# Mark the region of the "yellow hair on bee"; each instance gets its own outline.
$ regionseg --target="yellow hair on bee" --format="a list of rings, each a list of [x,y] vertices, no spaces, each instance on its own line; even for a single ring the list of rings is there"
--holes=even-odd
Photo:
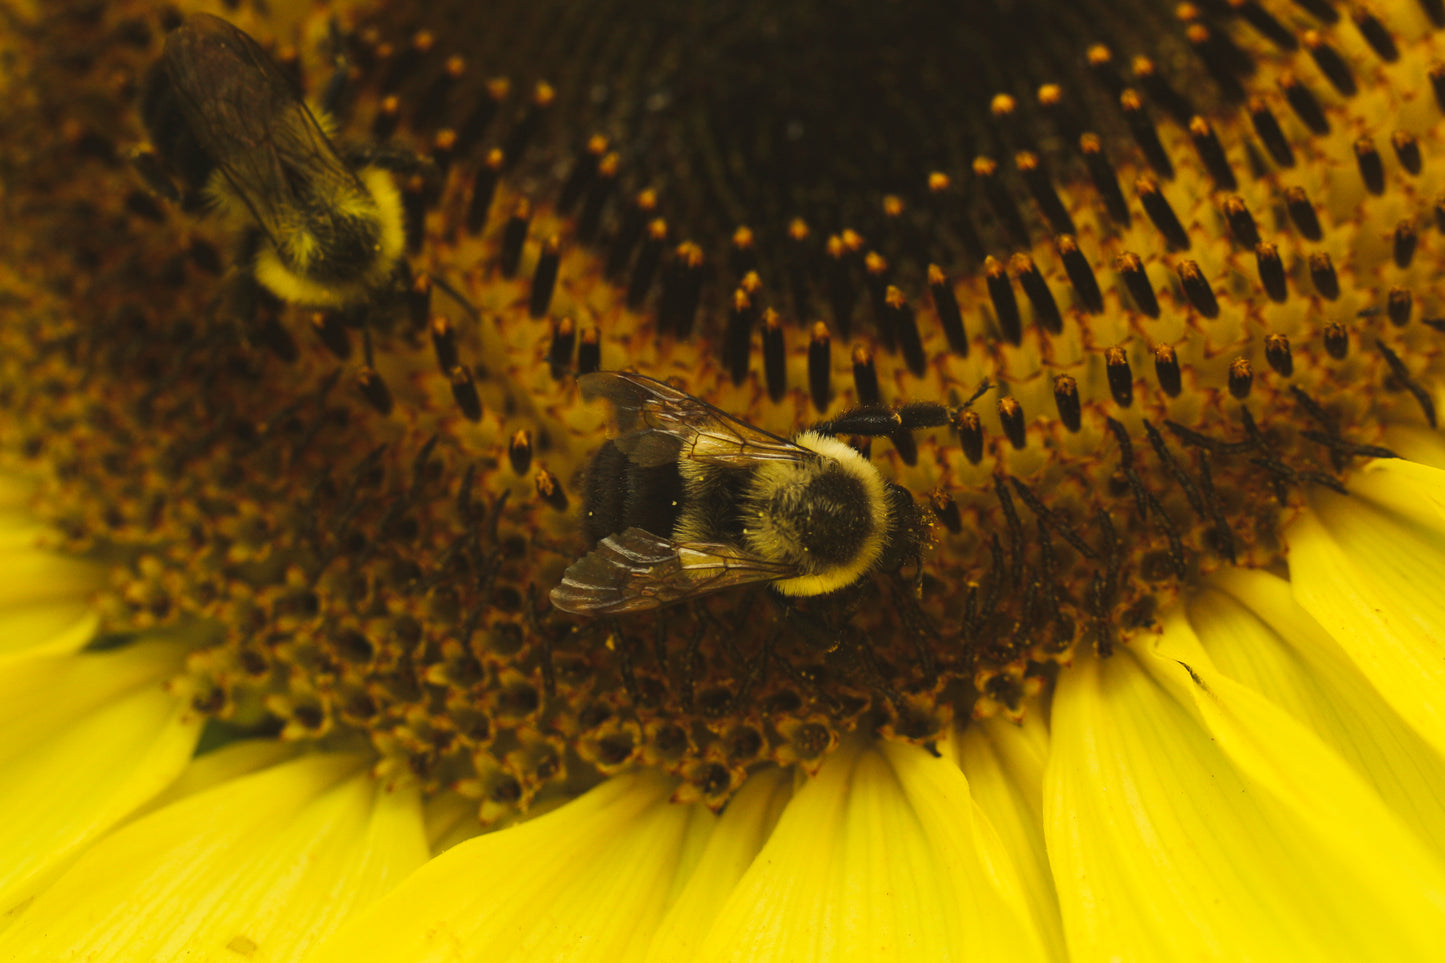
[[[382,168],[366,167],[359,172],[359,176],[375,202],[381,231],[381,242],[377,268],[389,274],[393,263],[402,256],[406,238],[401,195],[391,174]]]
[[[207,211],[220,219],[232,229],[238,229],[252,226],[256,221],[256,216],[244,196],[234,189],[222,170],[218,168],[211,173],[203,195]]]

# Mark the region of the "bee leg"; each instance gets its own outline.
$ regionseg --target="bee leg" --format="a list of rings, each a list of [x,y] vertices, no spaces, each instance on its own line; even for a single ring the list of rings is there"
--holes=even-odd
[[[254,275],[254,265],[261,246],[264,242],[264,236],[260,231],[252,229],[242,232],[235,244],[231,270],[226,279],[219,304],[223,316],[239,322],[243,327],[249,327],[260,312],[267,298],[274,300],[274,296],[261,285]]]
[[[234,263],[249,272],[253,271],[254,267],[262,246],[267,241],[263,232],[255,228],[245,229],[240,233],[235,246]]]
[[[473,321],[480,322],[481,316],[477,308],[460,292],[440,277],[433,276],[431,280],[434,286],[452,298]]]
[[[153,193],[174,205],[180,205],[182,200],[181,192],[165,171],[159,156],[150,147],[140,147],[131,152],[130,159],[131,165]]]
[[[766,596],[778,611],[780,620],[786,620],[795,609],[795,599],[790,596],[786,596],[776,591],[767,591]]]
[[[300,357],[299,348],[294,339],[280,321],[285,303],[257,281],[250,271],[237,268],[228,279],[221,297],[223,314],[238,324],[241,335],[248,342],[265,347],[284,362],[294,362]]]
[[[333,124],[338,125],[343,124],[349,112],[353,99],[353,90],[347,65],[339,63],[327,81],[317,102],[318,107],[322,115]]]
[[[374,369],[374,352],[371,335],[371,325],[369,321],[370,309],[366,308],[360,324],[363,342],[363,359],[367,367]]]
[[[338,124],[343,123],[349,115],[354,100],[355,86],[351,81],[351,66],[346,54],[348,38],[334,16],[328,26],[328,45],[334,68],[323,89],[318,101],[318,106],[330,118]]]
[[[158,155],[148,147],[139,147],[132,152],[129,159],[132,167],[142,179],[148,190],[168,203],[178,207],[187,213],[194,215],[203,212],[207,206],[207,199],[204,191],[180,187],[168,174]]]
[[[438,168],[432,160],[406,147],[388,143],[363,143],[338,145],[340,156],[344,163],[354,170],[370,167],[376,167],[401,176],[422,175],[429,183],[438,177]]]
[[[239,270],[234,272],[227,282],[222,297],[222,311],[224,316],[239,322],[243,329],[249,329],[260,312],[262,298],[266,295],[264,290],[249,271]]]
[[[848,434],[869,437],[888,437],[907,465],[916,464],[918,453],[912,435],[913,431],[922,428],[938,427],[952,424],[958,410],[937,403],[921,402],[895,407],[873,405],[856,408],[844,413],[835,419],[813,425],[810,430],[823,434],[832,435]]]
[[[834,419],[813,425],[809,430],[828,435],[849,434],[870,437],[887,437],[897,445],[899,438],[915,430],[955,424],[961,412],[994,386],[986,379],[973,394],[960,405],[948,406],[933,402],[916,402],[898,406],[868,405],[849,410]]]
[[[921,603],[922,593],[923,569],[920,565],[914,578],[906,581],[899,575],[895,576],[900,603],[902,619],[913,640],[918,659],[917,666],[919,674],[925,685],[930,685],[937,680],[938,670],[932,643],[936,643],[942,636],[933,620],[923,608]]]
[[[769,590],[767,595],[781,611],[778,622],[778,634],[780,638],[789,631],[806,645],[809,651],[824,654],[836,652],[844,642],[837,630],[838,620],[820,615],[832,616],[842,613],[842,620],[846,623],[848,599],[824,601],[819,597],[810,598],[807,608],[800,606],[800,599]],[[818,606],[827,606],[820,614]]]
[[[138,108],[151,141],[132,152],[131,162],[148,186],[160,196],[194,214],[205,207],[205,189],[215,171],[215,165],[186,119],[179,92],[161,61],[157,61],[146,73],[142,81]]]
[[[837,418],[813,425],[810,430],[829,435],[850,434],[872,437],[886,436],[891,438],[900,433],[925,428],[938,427],[950,424],[955,416],[956,409],[932,402],[919,402],[896,407],[877,405],[864,406],[845,412]]]
[[[399,260],[386,289],[382,293],[411,309],[413,305],[411,298],[414,289],[415,275],[410,266],[405,260]],[[428,280],[433,287],[443,292],[457,304],[473,321],[480,322],[481,316],[477,308],[459,290],[439,276],[428,275]],[[427,312],[423,309],[420,323],[425,324],[427,320]],[[414,316],[413,323],[419,320]]]

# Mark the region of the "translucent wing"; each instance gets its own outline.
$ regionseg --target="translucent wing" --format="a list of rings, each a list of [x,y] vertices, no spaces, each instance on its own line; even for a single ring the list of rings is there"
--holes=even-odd
[[[679,543],[634,527],[603,539],[595,549],[567,569],[560,584],[549,593],[555,608],[579,615],[602,615],[642,611],[731,587],[786,578],[797,574],[796,568],[748,556],[734,546],[710,543]]]
[[[317,185],[341,180],[352,193],[361,189],[358,180],[342,161],[293,84],[251,37],[218,17],[195,13],[168,37],[163,57],[166,71],[181,111],[194,136],[234,191],[248,205],[257,222],[276,242],[287,231],[281,213],[314,203],[314,197],[335,193]]]
[[[583,374],[578,380],[585,398],[605,397],[615,408],[619,434],[613,442],[634,463],[648,467],[687,459],[742,466],[757,460],[805,460],[817,457],[816,453],[732,417],[705,402],[654,379],[627,372],[611,371]]]

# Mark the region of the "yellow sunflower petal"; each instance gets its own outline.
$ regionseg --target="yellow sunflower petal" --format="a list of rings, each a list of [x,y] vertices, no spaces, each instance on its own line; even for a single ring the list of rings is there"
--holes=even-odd
[[[0,512],[9,513],[20,513],[24,511],[34,493],[34,483],[10,474],[0,474]]]
[[[6,574],[0,581],[0,662],[17,653],[44,654],[76,651],[93,638],[99,620],[93,609],[93,593],[103,585],[104,570],[95,565],[34,546],[45,531],[37,526],[0,518],[0,566]]]
[[[1445,760],[1395,713],[1328,634],[1294,600],[1288,581],[1264,573],[1237,569],[1221,573],[1187,606],[1188,618],[1215,667],[1230,678],[1260,693],[1322,739],[1372,785],[1381,798],[1422,838],[1432,843],[1437,854],[1445,854]]]
[[[706,936],[725,900],[763,846],[792,794],[793,774],[785,770],[770,770],[752,776],[730,801],[706,842],[706,847],[680,895],[670,908],[654,940],[648,958],[658,962],[697,958]]]
[[[483,831],[478,821],[478,809],[476,801],[464,798],[460,793],[441,793],[427,799],[424,806],[428,844],[430,852],[435,855],[479,834]]]
[[[1424,959],[1430,933],[1441,932],[1441,866],[1334,752],[1266,700],[1208,669],[1207,693],[1176,660],[1124,649],[1108,660],[1086,660],[1061,676],[1053,706],[1053,749],[1045,780],[1046,827],[1071,956],[1076,959]],[[1200,645],[1180,617],[1167,623],[1164,644]]]
[[[292,960],[426,859],[419,798],[414,790],[390,791],[373,780],[356,757],[312,755],[231,781],[182,800],[114,832],[87,851],[67,872],[41,893],[0,938],[0,958],[24,962],[71,959],[180,960]]]
[[[1440,573],[1445,572],[1445,472],[1405,461],[1378,461],[1351,481],[1351,496],[1320,493],[1313,500],[1315,510],[1304,515],[1287,531],[1291,578],[1297,600],[1332,636],[1396,711],[1441,753],[1445,755],[1445,595],[1438,587]]]
[[[800,787],[769,839],[720,912],[698,957],[704,960],[858,960],[1047,959],[1034,939],[1018,874],[991,827],[969,795],[967,782],[954,763],[909,746],[846,747],[829,758],[817,776]]]
[[[95,637],[101,620],[88,599],[60,602],[49,601],[0,609],[0,667],[8,660],[30,656],[76,653]]]
[[[88,563],[45,550],[33,548],[13,548],[0,555],[3,559],[5,578],[0,580],[0,608],[18,604],[65,599],[85,598],[103,584],[103,570]]]
[[[0,924],[82,848],[169,784],[183,768],[195,745],[202,720],[180,695],[167,690],[165,682],[180,669],[184,648],[168,641],[132,645],[114,652],[38,657],[0,662],[0,813]]]
[[[1427,954],[1445,928],[1445,861],[1396,815],[1373,788],[1328,745],[1258,693],[1210,668],[1181,664],[1172,658],[1145,658],[1152,670],[1186,687],[1205,727],[1244,779],[1257,790],[1262,810],[1298,838],[1301,856],[1292,868],[1295,873],[1317,865],[1304,900],[1313,907],[1336,906],[1330,917],[1342,934],[1354,929],[1355,958],[1395,945],[1388,955],[1399,960]],[[1376,934],[1381,925],[1391,930],[1391,937],[1384,941]],[[1173,631],[1187,631],[1179,623]]]
[[[180,800],[249,774],[277,765],[295,756],[300,750],[298,746],[273,739],[258,738],[232,743],[197,756],[175,780],[160,793],[137,810],[129,819],[133,821]]]
[[[1031,704],[1019,724],[1000,717],[972,722],[956,737],[940,747],[946,754],[952,749],[967,779],[973,796],[999,835],[1007,852],[1011,853],[1023,883],[1033,925],[1056,958],[1065,956],[1063,930],[1044,839],[1042,780],[1050,744],[1043,705]]]
[[[611,961],[639,958],[651,940],[675,887],[696,859],[696,818],[713,819],[704,808],[668,803],[672,783],[649,773],[614,777],[579,798],[541,817],[460,843],[440,855],[320,946],[307,962],[375,960],[516,963],[555,959]]]
[[[1424,426],[1408,425],[1394,425],[1387,430],[1385,445],[1409,460],[1440,469],[1445,469],[1445,439],[1438,430]],[[1445,395],[1442,395],[1436,405],[1445,405]]]
[[[53,531],[42,523],[35,520],[33,512],[23,508],[5,509],[3,495],[0,495],[0,552],[33,551]]]

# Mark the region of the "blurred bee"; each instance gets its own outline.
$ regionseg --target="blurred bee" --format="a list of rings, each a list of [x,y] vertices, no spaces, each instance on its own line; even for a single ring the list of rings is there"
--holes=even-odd
[[[765,582],[786,597],[818,596],[846,589],[873,572],[895,571],[908,561],[918,563],[931,525],[907,489],[885,480],[873,463],[834,435],[888,436],[896,439],[914,429],[952,424],[955,411],[938,404],[859,408],[786,440],[732,417],[708,403],[646,376],[621,372],[595,372],[578,378],[584,398],[605,397],[615,408],[619,434],[601,447],[586,473],[584,532],[595,548],[570,566],[549,596],[555,608],[581,615],[615,614],[647,610],[740,585]]]
[[[162,56],[147,74],[141,93],[141,116],[155,150],[137,153],[137,167],[157,192],[189,206],[210,206],[242,231],[241,264],[256,280],[282,300],[316,306],[348,306],[400,285],[405,237],[402,202],[390,172],[424,162],[368,147],[339,151],[292,81],[254,39],[226,21],[207,14],[192,14],[167,38]],[[177,190],[171,178],[180,180],[185,193]]]

